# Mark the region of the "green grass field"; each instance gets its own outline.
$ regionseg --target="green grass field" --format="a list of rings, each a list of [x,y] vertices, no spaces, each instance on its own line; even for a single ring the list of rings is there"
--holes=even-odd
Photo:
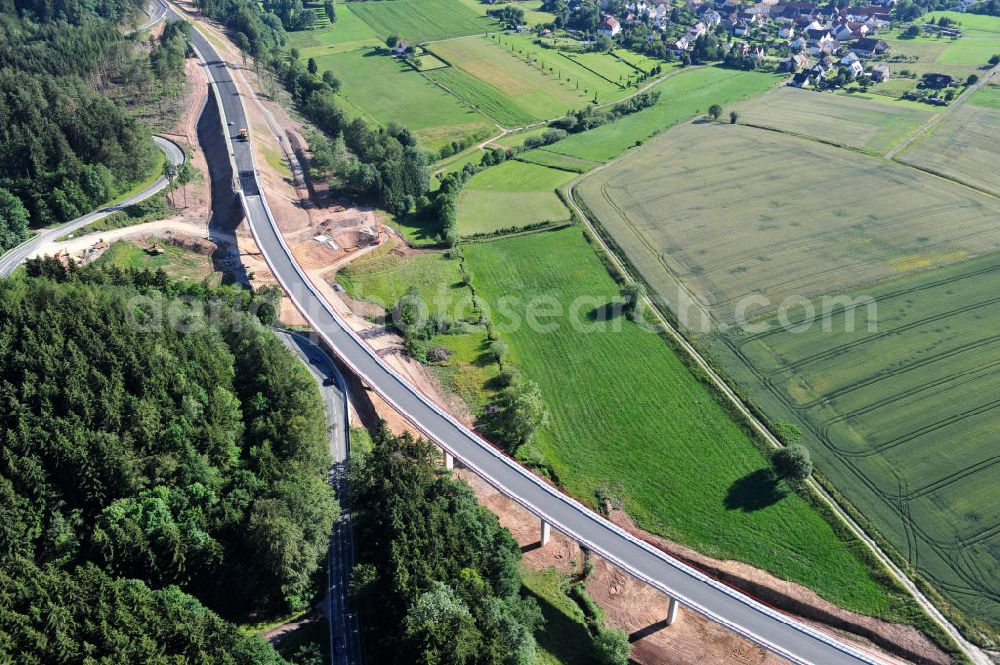
[[[523,564],[520,569],[523,585],[523,592],[537,601],[545,619],[544,629],[537,634],[538,649],[534,665],[598,665],[601,661],[596,653],[586,625],[586,619],[581,609],[564,591],[570,581],[555,568],[536,571]]]
[[[192,251],[166,244],[160,239],[154,238],[150,240],[163,249],[163,253],[158,255],[150,254],[136,244],[125,241],[114,242],[95,262],[99,265],[112,265],[123,267],[146,269],[162,269],[172,277],[198,282],[207,279],[211,285],[218,285],[221,280],[221,273],[215,272],[211,257]]]
[[[553,21],[554,15],[548,12],[540,11],[544,0],[512,0],[508,5],[520,8],[524,11],[525,19],[527,25],[532,26]],[[495,5],[488,4],[479,0],[459,0],[459,2],[469,8],[477,14],[485,17],[488,10],[496,8]]]
[[[1000,196],[1000,99],[1000,94],[990,93],[980,96],[987,87],[974,94],[966,104],[956,109],[924,135],[895,157],[899,161],[948,177]]]
[[[579,197],[609,232],[649,284],[671,307],[681,308],[694,332],[710,327],[700,316],[706,310],[714,323],[730,324],[779,306],[786,298],[816,296],[997,250],[1000,245],[1000,201],[939,178],[874,157],[785,134],[740,125],[688,123],[672,129],[616,163],[583,180],[576,188]],[[705,307],[684,305],[691,294],[704,300]],[[746,300],[761,295],[767,303]],[[816,177],[822,185],[806,187]]]
[[[971,74],[983,74],[979,67],[985,65],[991,56],[1000,52],[1000,18],[957,12],[931,12],[924,16],[921,22],[946,16],[960,23],[963,37],[955,39],[923,35],[912,39],[902,38],[898,28],[878,35],[889,44],[891,54],[908,58],[906,62],[894,62],[890,64],[894,75],[906,69],[919,75],[931,72],[947,74],[962,82]],[[916,86],[917,80],[911,80],[907,87],[907,79],[893,78],[889,83],[873,85],[872,92],[897,97]]]
[[[538,434],[537,444],[569,492],[593,506],[600,488],[624,500],[624,508],[642,527],[692,546],[712,556],[740,559],[802,583],[842,606],[877,615],[891,614],[896,599],[877,583],[851,549],[859,545],[842,542],[824,519],[804,500],[793,493],[765,506],[755,504],[761,470],[768,466],[762,454],[660,337],[619,316],[601,325],[590,317],[618,299],[619,289],[578,227],[469,245],[464,249],[477,291],[488,304],[505,299],[507,307],[492,314],[493,323],[510,346],[510,359],[540,385],[551,413],[551,423]],[[562,314],[538,322],[556,328],[540,333],[526,323],[530,303],[541,296],[547,300],[546,312],[558,307]]]
[[[547,126],[534,127],[535,128],[520,132],[508,134],[491,142],[491,145],[510,148],[517,147],[521,147],[525,139],[532,136],[539,136],[550,128]]]
[[[616,56],[602,52],[580,52],[578,53],[564,53],[565,56],[589,70],[599,75],[608,81],[619,85],[623,88],[627,87],[630,79],[636,78],[639,73],[624,60]]]
[[[818,93],[787,87],[782,87],[739,105],[740,122],[747,124],[808,136],[877,154],[884,154],[934,114],[928,106],[898,103],[884,103],[853,97]]]
[[[401,298],[412,285],[417,286],[430,314],[468,323],[463,333],[436,335],[429,346],[442,346],[450,352],[449,360],[432,366],[443,386],[460,397],[475,411],[493,394],[491,381],[500,372],[489,349],[485,327],[473,324],[479,322],[479,314],[474,308],[470,290],[464,284],[458,261],[439,251],[426,251],[404,257],[387,246],[354,261],[336,274],[336,279],[353,298],[374,303],[388,310]]]
[[[328,23],[307,31],[297,31],[288,33],[288,46],[300,48],[300,58],[317,57],[342,50],[347,50],[365,45],[374,45],[380,43],[378,37],[367,23],[362,20],[353,12],[350,4],[340,3],[336,6],[337,20],[333,25]]]
[[[596,162],[607,161],[616,157],[635,144],[672,125],[707,111],[708,107],[714,103],[725,106],[754,95],[759,94],[778,84],[781,79],[773,74],[709,67],[680,70],[653,88],[662,94],[656,105],[592,130],[574,135],[546,148],[551,151]]]
[[[428,78],[439,85],[467,106],[487,116],[500,125],[508,128],[520,126],[534,122],[538,118],[498,90],[463,70],[456,67],[447,67],[427,73]]]
[[[415,43],[420,43],[486,32],[497,28],[497,23],[492,19],[477,13],[458,0],[394,0],[385,2],[371,1],[349,3],[351,10],[369,25],[378,37],[384,39],[391,35],[397,35],[402,39]]]
[[[489,39],[512,56],[523,60],[530,59],[536,69],[544,69],[553,78],[567,88],[576,92],[586,100],[592,101],[596,93],[598,103],[607,103],[621,98],[635,88],[626,91],[615,82],[607,80],[602,76],[587,69],[580,64],[562,54],[559,49],[545,48],[533,43],[533,38],[527,35],[491,34]],[[563,113],[569,108],[558,109],[556,115]],[[614,63],[613,59],[609,57],[608,61]]]
[[[380,124],[396,121],[408,127],[418,135],[425,147],[436,149],[449,142],[474,136],[487,135],[493,131],[493,125],[485,116],[463,104],[420,73],[378,49],[365,47],[318,57],[317,61],[320,71],[330,69],[342,80],[339,96],[346,101],[349,108]],[[406,0],[392,0],[399,3]]]
[[[848,333],[842,308],[832,318],[829,333],[818,323],[804,330],[782,330],[775,321],[766,320],[767,332],[716,338],[711,347],[726,369],[773,418],[800,423],[817,465],[920,571],[929,577],[961,609],[996,626],[1000,621],[1000,504],[988,499],[1000,484],[1000,467],[996,453],[996,421],[1000,413],[1000,335],[1000,301],[995,290],[1000,274],[1000,254],[991,255],[852,292],[849,297],[871,297],[877,306],[877,331],[865,326],[866,307],[851,312],[856,331]]]
[[[503,48],[492,38],[474,36],[434,44],[431,48],[434,53],[457,68],[480,86],[478,90],[468,85],[455,85],[454,93],[471,105],[481,105],[484,110],[503,125],[510,127],[562,116],[568,109],[586,106],[588,98],[572,84],[558,78],[555,74],[527,62],[524,57]],[[506,110],[507,116],[494,115],[496,107]],[[447,72],[438,72],[433,76],[438,77]]]
[[[945,11],[927,13],[927,20],[947,17],[959,23],[963,34],[960,39],[950,42],[940,55],[938,62],[948,64],[971,65],[985,65],[992,55],[1000,53],[1000,17]]]
[[[573,179],[576,174],[533,164],[512,160],[478,173],[470,179],[459,196],[457,212],[459,233],[464,236],[485,233],[511,227],[521,227],[542,222],[557,222],[569,219],[569,211],[555,193],[555,189]]]
[[[581,173],[588,171],[600,165],[600,163],[566,155],[543,148],[539,148],[521,154],[516,157],[520,160],[563,170]]]
[[[982,87],[971,95],[967,101],[968,104],[985,108],[996,109],[1000,109],[1000,84],[991,83]]]

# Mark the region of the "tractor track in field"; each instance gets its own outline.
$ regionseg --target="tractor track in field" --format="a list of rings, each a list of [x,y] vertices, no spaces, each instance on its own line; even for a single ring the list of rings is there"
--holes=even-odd
[[[924,594],[903,570],[817,481],[810,480],[808,485],[845,525],[874,555],[877,559],[931,617],[959,646],[964,655],[977,665],[990,665],[991,661],[979,648],[969,642],[951,622]],[[659,309],[659,304],[647,295],[645,303],[655,315],[666,334],[687,354],[754,429],[773,448],[783,447],[778,439],[722,378],[714,368]],[[627,281],[637,280],[631,269],[611,248],[602,233],[597,230],[598,220],[592,218],[588,210],[576,200],[576,188],[584,178],[617,163],[632,154],[632,150],[626,150],[623,154],[566,185],[566,199],[580,218],[602,252]],[[896,513],[906,525],[907,538],[910,539],[909,530],[914,526],[911,518],[900,515],[899,507],[882,496],[877,485],[849,461],[845,460],[842,464],[861,482],[885,502],[889,509]],[[971,579],[951,566],[958,578],[969,584],[970,590],[984,587],[981,581]],[[916,542],[911,553],[916,561]],[[733,352],[742,356],[740,350],[730,346]],[[731,346],[731,341],[724,336],[724,343]],[[767,385],[768,390],[774,393],[774,386]],[[607,196],[606,191],[602,186],[602,193]],[[677,280],[684,289],[684,283]],[[660,261],[663,257],[657,252]]]
[[[926,282],[913,286],[889,291],[879,297],[883,300],[886,300],[946,285],[969,278],[975,277],[994,272],[1000,271],[1000,263],[968,272],[963,272],[953,276],[931,282]],[[781,328],[775,328],[745,337],[740,340],[742,344],[759,340],[772,335],[784,332]]]

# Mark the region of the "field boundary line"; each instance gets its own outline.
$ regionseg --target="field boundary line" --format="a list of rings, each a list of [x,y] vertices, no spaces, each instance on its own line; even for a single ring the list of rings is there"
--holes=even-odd
[[[992,661],[977,647],[969,642],[924,594],[910,578],[857,522],[851,517],[817,480],[809,478],[805,484],[871,552],[896,581],[903,586],[935,623],[953,640],[964,655],[976,665],[993,665]],[[654,314],[668,336],[689,356],[753,429],[774,449],[785,447],[767,426],[763,423],[703,356],[667,318],[648,294],[643,300]],[[579,204],[576,197],[576,188],[583,180],[631,155],[634,148],[612,160],[576,179],[565,186],[570,204],[605,255],[627,282],[641,283],[631,272],[623,260],[610,249],[603,236],[595,227],[595,222]]]
[[[957,108],[963,104],[977,91],[989,82],[992,77],[1000,70],[1000,63],[985,74],[975,83],[967,87],[967,89],[940,112],[934,115],[904,138],[891,149],[883,155],[886,160],[896,161],[895,156],[910,147],[915,141],[923,136]]]
[[[561,56],[611,84],[616,86],[623,90],[627,90],[627,87],[618,82],[613,81],[602,74],[583,63],[573,58],[561,49],[556,52]]]

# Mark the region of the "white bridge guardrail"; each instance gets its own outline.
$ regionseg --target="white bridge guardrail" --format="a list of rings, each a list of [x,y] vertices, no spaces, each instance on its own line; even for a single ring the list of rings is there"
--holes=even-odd
[[[837,650],[861,663],[883,665],[881,661],[756,600],[678,560],[603,518],[519,465],[479,435],[466,427],[411,385],[381,359],[374,351],[327,303],[297,262],[279,230],[260,186],[255,155],[250,149],[254,178],[267,219],[287,258],[317,304],[325,310],[362,350],[412,396],[443,418],[461,434],[492,455],[514,473],[546,492],[551,499],[560,501],[601,528],[631,543],[688,576],[701,582],[770,618],[776,620]],[[805,659],[781,646],[760,637],[750,630],[710,610],[689,596],[677,592],[663,583],[649,577],[559,521],[551,518],[539,507],[507,490],[503,482],[489,474],[442,441],[403,408],[336,346],[323,328],[317,324],[310,310],[280,272],[274,269],[253,219],[236,162],[223,103],[211,67],[199,49],[192,44],[193,50],[206,67],[217,104],[238,194],[255,241],[277,280],[300,312],[333,352],[382,398],[426,436],[463,463],[497,490],[560,532],[613,564],[640,581],[653,587],[710,620],[793,662],[803,665],[827,665]]]

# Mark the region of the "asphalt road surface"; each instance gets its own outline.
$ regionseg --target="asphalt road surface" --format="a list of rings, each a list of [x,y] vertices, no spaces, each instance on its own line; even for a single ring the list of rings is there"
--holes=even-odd
[[[855,647],[841,642],[712,579],[634,537],[528,472],[445,412],[381,361],[371,348],[340,319],[313,286],[292,257],[259,190],[250,143],[238,141],[238,128],[248,126],[242,101],[227,68],[209,42],[195,29],[192,42],[207,62],[223,108],[223,117],[233,148],[233,157],[242,190],[241,197],[251,230],[266,262],[294,303],[331,350],[369,386],[427,436],[507,496],[563,533],[638,579],[679,600],[685,606],[796,663],[816,665],[854,665],[881,661]]]
[[[146,199],[164,189],[169,183],[162,174],[152,185],[119,203],[98,210],[56,227],[42,231],[23,243],[11,249],[0,258],[0,277],[6,277],[21,263],[38,249],[46,244],[121,210]],[[181,147],[169,140],[158,136],[153,136],[154,141],[160,149],[164,151],[169,161],[176,166],[184,164],[185,154]]]
[[[330,648],[334,665],[360,665],[363,661],[358,617],[349,604],[347,588],[354,562],[354,552],[347,475],[349,448],[349,426],[346,383],[336,366],[319,344],[303,334],[279,332],[279,337],[302,361],[319,383],[326,410],[332,463],[329,478],[341,507],[340,517],[334,525],[328,553],[328,590],[325,606],[330,628]]]

